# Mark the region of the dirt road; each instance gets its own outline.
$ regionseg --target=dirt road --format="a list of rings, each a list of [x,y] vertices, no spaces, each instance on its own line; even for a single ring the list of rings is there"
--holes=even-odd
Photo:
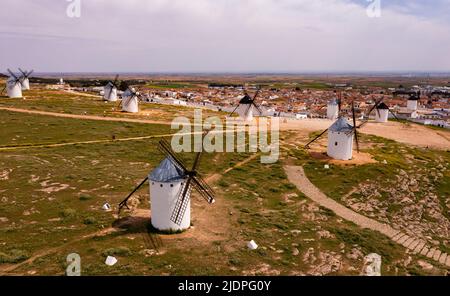
[[[421,125],[409,123],[408,124],[391,121],[387,123],[377,123],[371,122],[362,127],[360,131],[361,133],[373,135],[393,140],[402,143],[422,147],[426,147],[441,150],[450,150],[450,131],[442,130],[437,130]],[[333,121],[324,119],[316,119],[292,120],[280,121],[280,130],[291,130],[306,134],[311,132],[324,130],[333,124]]]

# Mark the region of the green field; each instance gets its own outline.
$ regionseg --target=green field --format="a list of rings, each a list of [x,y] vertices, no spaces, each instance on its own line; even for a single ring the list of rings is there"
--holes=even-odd
[[[349,193],[360,186],[367,186],[370,190],[393,187],[400,169],[410,174],[416,171],[438,175],[427,184],[427,190],[414,192],[417,201],[426,199],[430,193],[436,195],[443,217],[449,219],[447,199],[450,194],[449,153],[410,147],[377,137],[363,135],[363,151],[371,154],[380,163],[357,166],[334,166],[329,170],[324,170],[322,161],[314,159],[296,145],[285,145],[281,161],[271,165],[260,164],[258,157],[239,166],[235,166],[252,155],[248,153],[225,153],[205,154],[200,170],[204,177],[218,174],[212,185],[217,193],[217,203],[210,207],[194,193],[193,200],[192,229],[182,234],[158,235],[149,230],[150,215],[139,218],[128,226],[118,227],[132,213],[123,213],[119,220],[116,215],[117,205],[164,157],[157,149],[159,138],[175,132],[169,125],[89,120],[85,118],[75,119],[20,113],[0,110],[0,266],[0,274],[64,275],[67,255],[74,252],[81,255],[83,275],[299,275],[360,275],[364,256],[372,252],[383,256],[382,273],[390,275],[444,274],[445,270],[440,265],[426,271],[418,265],[419,261],[436,264],[424,257],[407,254],[403,248],[377,232],[362,229],[337,217],[334,213],[308,200],[286,178],[282,165],[290,161],[303,166],[310,180],[329,196],[344,204],[343,196],[362,203],[367,202],[367,197],[360,192]],[[193,109],[166,105],[141,104],[141,114],[135,115],[116,112],[117,103],[105,103],[100,98],[84,97],[59,91],[38,89],[26,93],[23,100],[0,98],[0,106],[70,114],[146,119],[168,123],[176,116],[193,117]],[[374,201],[391,203],[382,219],[393,221],[401,215],[402,204],[381,191]],[[147,184],[136,195],[133,204],[140,210],[150,209]],[[449,252],[446,239],[438,233],[430,236],[443,251]],[[120,260],[113,268],[104,264],[106,255],[113,255]],[[431,216],[423,215],[421,222],[431,227],[439,223]],[[246,243],[254,239],[260,247],[255,251],[247,250]],[[100,207],[107,202],[114,206],[114,212],[104,212]],[[221,112],[204,111],[204,116],[224,116]],[[282,133],[282,139],[287,143],[295,135]],[[191,153],[182,156],[188,163],[194,159]],[[154,240],[161,240],[161,245],[155,245]],[[439,168],[443,175],[436,174]]]
[[[270,165],[262,165],[257,158],[225,174],[212,184],[217,192],[217,203],[210,207],[194,194],[192,223],[194,228],[183,234],[159,237],[162,241],[157,255],[149,241],[148,226],[150,217],[119,232],[102,235],[102,230],[108,229],[118,221],[113,212],[103,212],[100,207],[107,201],[116,209],[118,204],[126,195],[164,157],[156,149],[158,138],[150,139],[100,143],[0,151],[0,166],[4,174],[0,182],[0,218],[0,272],[31,257],[35,260],[10,270],[8,274],[62,275],[65,271],[67,255],[74,252],[81,255],[84,275],[260,275],[277,274],[286,275],[317,274],[359,274],[363,259],[361,255],[350,257],[342,255],[351,252],[376,252],[383,256],[383,274],[424,274],[438,271],[425,272],[414,263],[405,266],[406,255],[404,249],[380,234],[359,228],[336,217],[333,213],[310,202],[288,181],[282,167],[282,162]],[[58,143],[108,139],[114,134],[119,138],[136,136],[159,135],[171,132],[169,126],[113,122],[104,122],[33,115],[0,111],[2,122],[0,146],[7,146],[40,143]],[[251,155],[244,153],[205,154],[200,171],[205,176],[223,172]],[[147,185],[137,193],[135,201],[140,209],[149,209]],[[316,164],[307,160],[306,156],[297,151],[291,151],[310,173]],[[115,255],[120,262],[113,267],[107,267],[104,263],[106,255]],[[340,184],[351,175],[337,170],[333,183]],[[309,173],[312,180],[333,196],[332,191],[319,182],[323,175]],[[248,251],[245,243],[253,238],[261,247],[256,251]],[[343,193],[351,188],[351,184],[337,185]],[[329,265],[335,257],[340,266]],[[193,155],[184,155],[186,162],[192,160]]]

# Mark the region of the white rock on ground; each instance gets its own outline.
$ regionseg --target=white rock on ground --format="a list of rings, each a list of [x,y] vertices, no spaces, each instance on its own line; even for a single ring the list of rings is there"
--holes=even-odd
[[[115,265],[118,261],[115,257],[109,256],[106,259],[105,264],[109,266],[111,266]]]
[[[254,240],[251,240],[251,241],[247,243],[247,247],[251,250],[255,250],[259,247],[258,246]]]

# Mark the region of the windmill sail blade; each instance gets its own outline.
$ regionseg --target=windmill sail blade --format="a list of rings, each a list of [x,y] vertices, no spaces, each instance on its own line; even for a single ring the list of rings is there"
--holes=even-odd
[[[305,145],[305,148],[309,148],[310,145],[316,141],[325,134],[328,130],[327,128],[326,130],[325,130],[315,138],[309,142],[309,143]]]
[[[7,69],[8,73],[17,81],[20,79],[9,69]]]
[[[29,77],[33,74],[31,73],[34,73],[34,70],[32,70],[27,73],[27,77]]]
[[[159,147],[161,151],[162,152],[169,155],[172,161],[173,160],[175,164],[176,165],[185,172],[189,172],[188,171],[185,164],[184,163],[175,153],[171,148],[169,143],[164,139],[161,139],[159,143]]]
[[[193,177],[192,182],[193,180],[192,185],[207,202],[211,204],[215,202],[215,193],[213,189],[199,176],[195,176],[197,177]]]
[[[261,110],[260,106],[256,105],[254,102],[252,103],[255,108],[256,108],[259,113],[259,115],[263,115],[262,108]]]
[[[128,201],[132,196],[135,193],[145,184],[148,179],[148,175],[130,194],[120,203],[119,204],[119,215],[122,208],[125,207],[129,208],[127,204]]]
[[[260,89],[258,89],[253,98],[253,101],[255,101],[258,96],[260,92]]]
[[[192,177],[189,177],[184,185],[180,191],[180,195],[179,195],[173,212],[172,213],[170,220],[176,224],[180,226],[183,219],[190,200],[190,193],[192,189],[191,185]]]
[[[370,108],[368,114],[367,112],[367,117],[369,117],[371,113],[372,113],[374,109],[378,107],[378,105],[385,99],[383,98],[382,98],[375,102],[375,105],[371,107],[371,110]]]
[[[112,95],[112,91],[114,89],[111,87],[109,91],[108,98],[108,100],[111,100]]]
[[[2,90],[0,94],[3,94],[7,87],[6,84],[5,86]]]
[[[25,79],[27,76],[27,72],[22,70],[21,68],[18,68],[19,70],[22,74]]]
[[[391,114],[393,115],[396,120],[400,120],[399,119],[396,115],[397,114],[393,113],[391,109],[388,109]]]
[[[252,106],[252,104],[249,104],[244,114],[244,117],[248,116],[248,112],[249,113]]]
[[[113,84],[113,86],[117,87],[117,84],[119,76],[118,73],[115,77]]]

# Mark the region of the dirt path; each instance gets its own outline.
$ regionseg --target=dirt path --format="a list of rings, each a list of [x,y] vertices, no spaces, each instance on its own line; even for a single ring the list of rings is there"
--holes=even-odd
[[[366,217],[344,206],[332,199],[328,197],[309,181],[302,167],[296,166],[284,166],[284,169],[288,177],[289,181],[295,185],[302,192],[309,198],[320,205],[332,211],[338,216],[359,226],[365,228],[380,232],[406,248],[410,251],[427,257],[443,265],[450,267],[450,255],[449,255],[429,246],[425,240],[418,238],[409,236],[402,232],[395,229],[388,225]]]
[[[75,95],[85,97],[89,97],[103,99],[103,96],[91,94],[78,92],[77,91],[69,90],[71,91],[67,90],[63,90],[64,92]]]
[[[397,141],[403,143],[417,146],[437,149],[442,150],[446,150],[450,149],[450,132],[444,131],[439,131],[423,126],[416,124],[405,124],[393,121],[381,124],[372,122],[365,125],[359,132],[374,135]],[[105,121],[125,122],[150,124],[171,125],[173,122],[142,119],[97,116],[89,115],[79,115],[42,111],[5,107],[0,107],[0,110],[32,114],[78,119]],[[313,119],[297,120],[287,119],[280,122],[280,130],[285,131],[296,131],[306,136],[311,132],[323,130],[329,127],[334,122],[324,119]]]
[[[36,253],[26,260],[22,262],[15,264],[0,266],[0,276],[6,275],[11,272],[21,267],[22,266],[27,265],[33,263],[37,259],[57,252],[75,243],[91,238],[98,236],[104,236],[116,232],[120,231],[122,230],[110,227],[88,235],[83,236],[80,238],[64,244],[60,246],[52,248],[46,249],[42,251]]]
[[[43,148],[60,147],[76,145],[87,144],[93,144],[106,143],[119,142],[134,141],[148,139],[157,138],[170,137],[174,134],[166,134],[164,135],[156,135],[148,136],[136,137],[117,139],[102,140],[84,141],[72,142],[66,143],[44,144],[34,144],[18,146],[4,147],[0,147],[0,151],[8,151],[24,149],[35,148]]]

